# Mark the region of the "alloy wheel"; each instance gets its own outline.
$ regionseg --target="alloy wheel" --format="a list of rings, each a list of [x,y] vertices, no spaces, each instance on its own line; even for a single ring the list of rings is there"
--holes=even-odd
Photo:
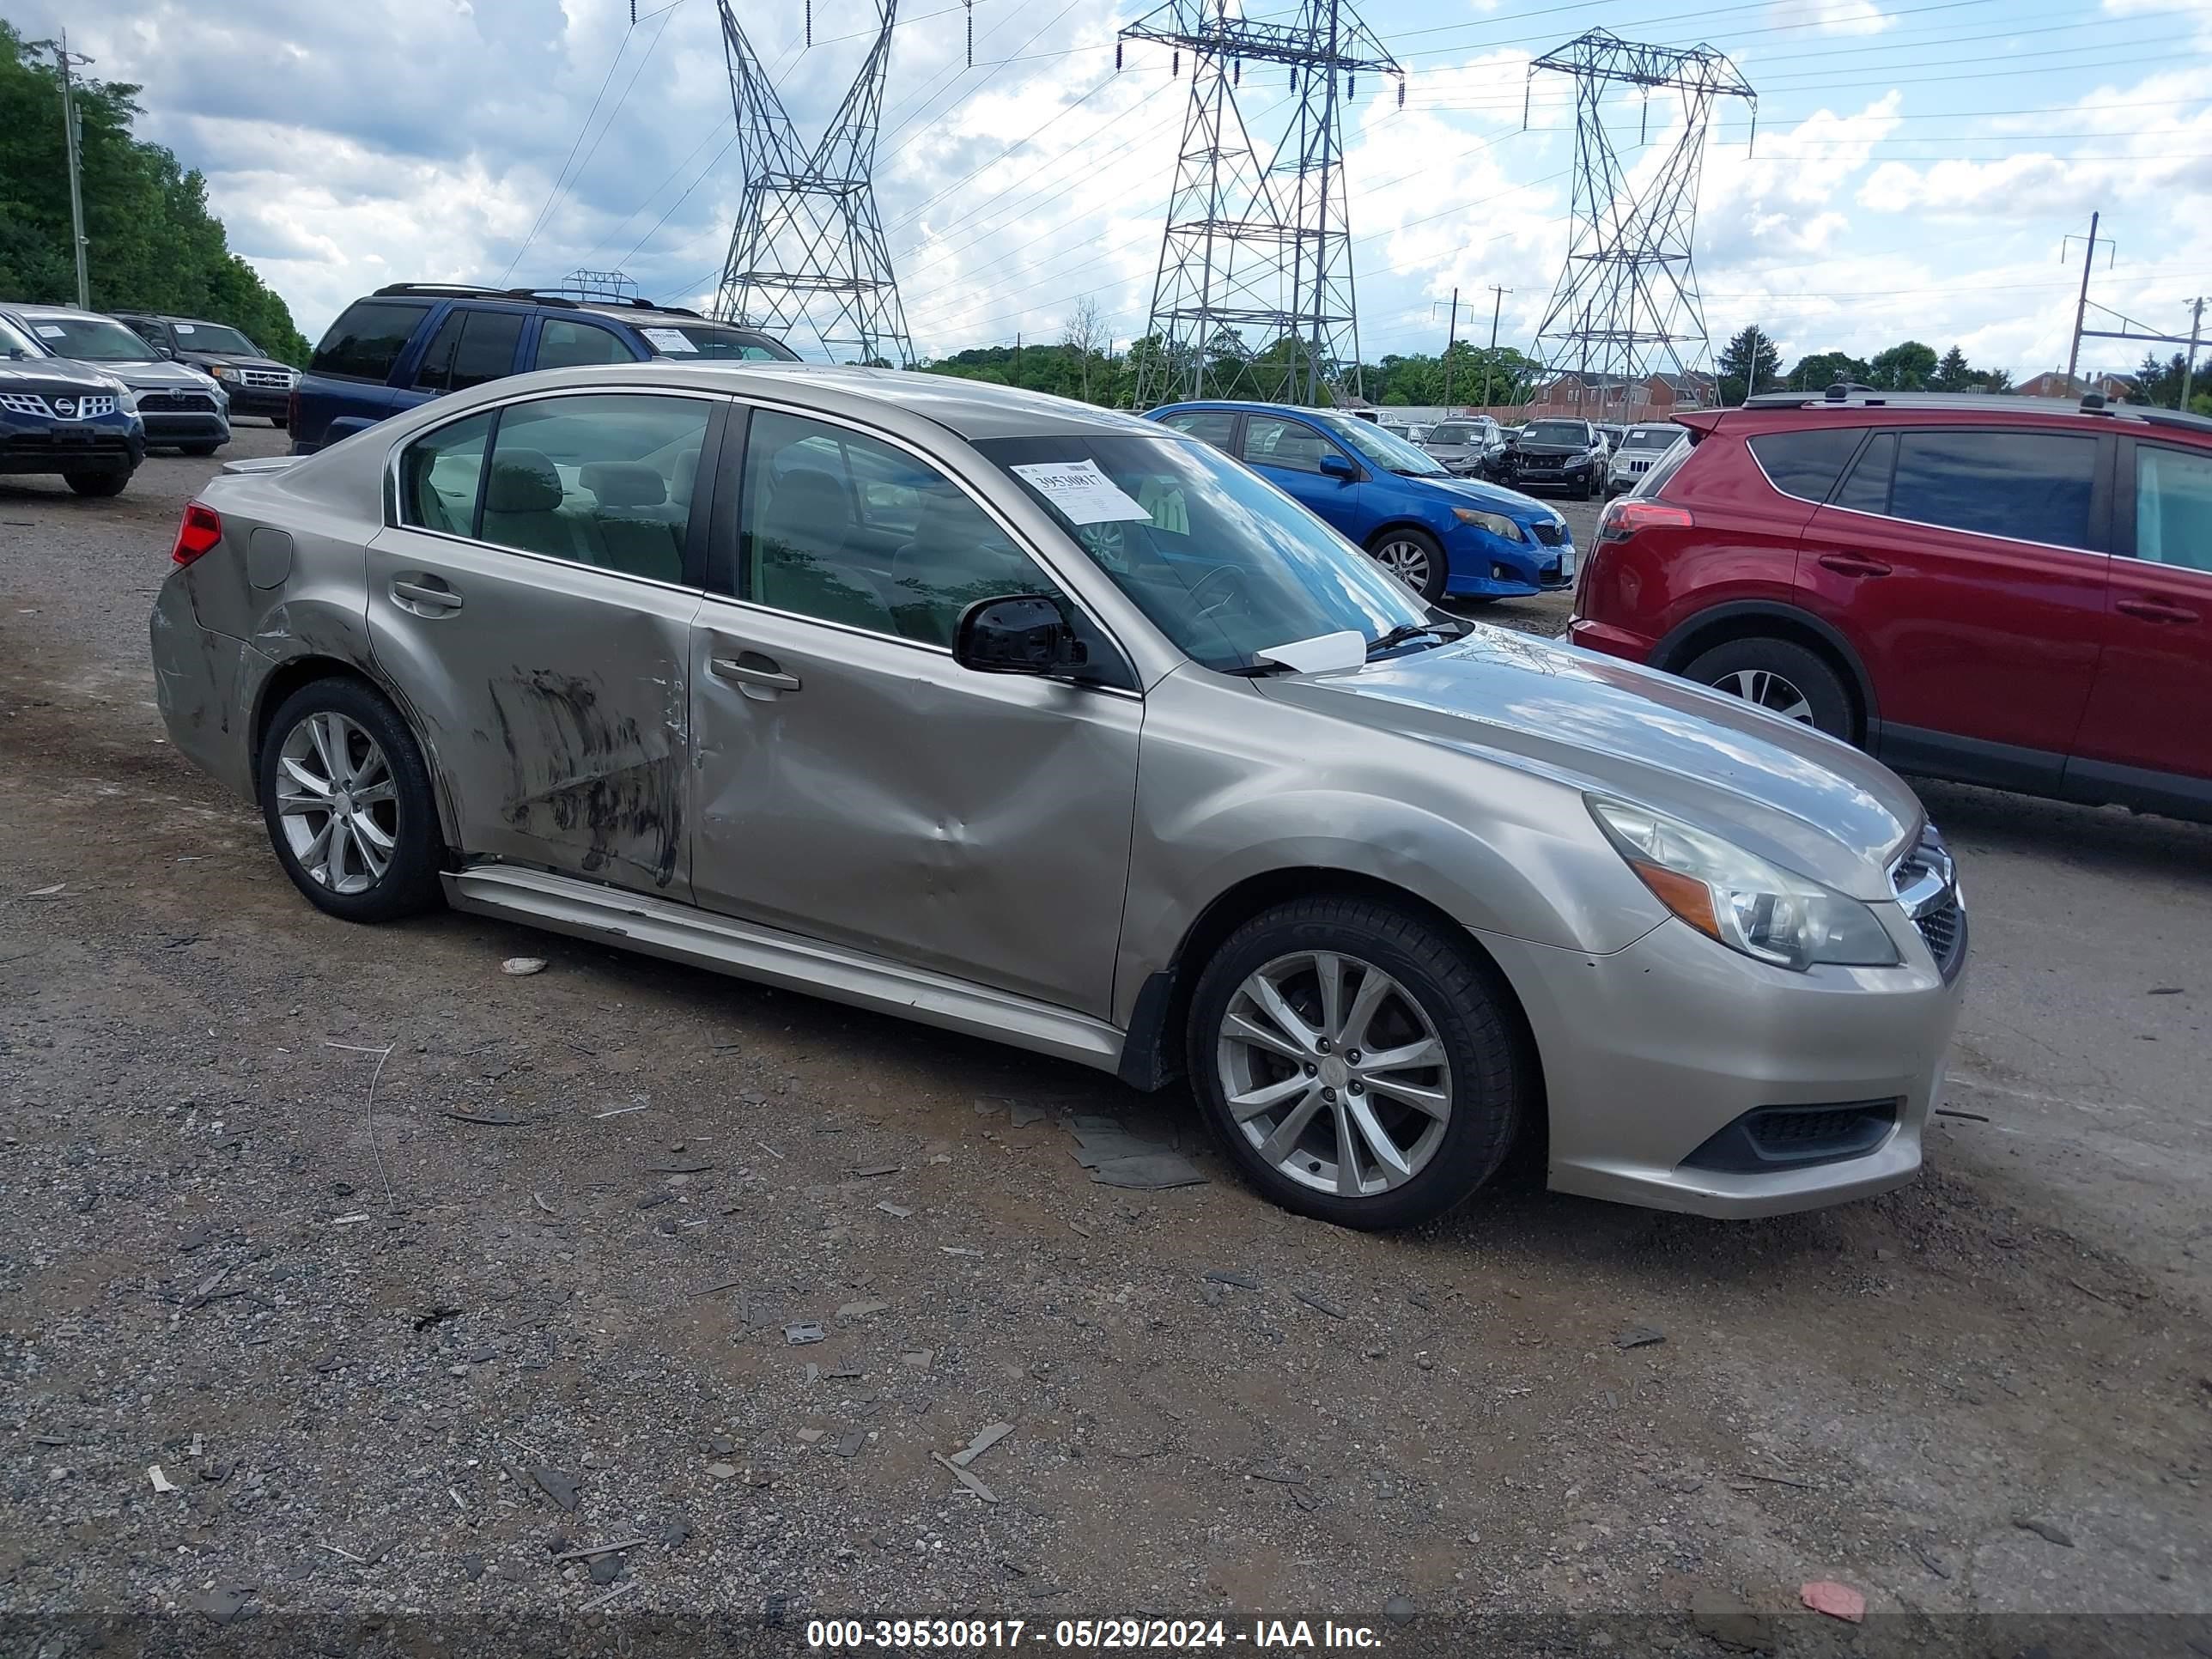
[[[342,895],[366,892],[381,880],[391,863],[398,837],[398,793],[385,750],[366,729],[343,714],[326,709],[306,715],[288,732],[279,750],[277,796],[281,826],[294,859],[314,882]]]
[[[1229,1001],[1218,1038],[1217,1061],[1224,1099],[1237,1130],[1264,1160],[1294,1182],[1343,1197],[1370,1197],[1398,1188],[1419,1174],[1435,1155],[1449,1122],[1454,1098],[1449,1062],[1437,1029],[1418,1001],[1392,975],[1352,955],[1327,951],[1300,951],[1273,959],[1248,976]]]
[[[1729,672],[1712,683],[1713,687],[1802,724],[1816,725],[1812,704],[1796,685],[1784,677],[1767,670],[1745,669]]]
[[[1407,539],[1395,539],[1386,542],[1375,550],[1373,557],[1417,594],[1425,592],[1430,576],[1430,560],[1427,550],[1418,543]]]

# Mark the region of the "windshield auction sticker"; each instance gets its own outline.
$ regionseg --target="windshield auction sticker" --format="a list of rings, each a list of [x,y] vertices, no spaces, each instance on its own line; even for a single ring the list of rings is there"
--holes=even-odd
[[[644,328],[641,331],[648,341],[662,351],[671,354],[696,354],[698,349],[692,341],[678,330],[669,328]]]
[[[1152,515],[1107,477],[1093,460],[1013,465],[1011,470],[1046,497],[1070,522],[1078,526],[1116,521],[1149,522]]]

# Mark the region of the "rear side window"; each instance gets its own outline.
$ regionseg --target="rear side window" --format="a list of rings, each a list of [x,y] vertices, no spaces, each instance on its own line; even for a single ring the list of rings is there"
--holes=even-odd
[[[415,441],[403,454],[398,519],[404,525],[462,537],[473,535],[486,442],[491,431],[493,416],[487,411],[447,425]]]
[[[1895,466],[1897,435],[1894,432],[1879,432],[1869,441],[1836,495],[1833,505],[1857,512],[1887,515]]]
[[[524,320],[522,313],[458,309],[447,317],[428,349],[415,381],[416,388],[439,392],[465,390],[510,374]]]
[[[1752,436],[1747,443],[1775,487],[1784,494],[1814,503],[1825,502],[1864,436],[1863,428],[1845,427],[1768,433]]]
[[[2137,444],[2136,453],[2135,556],[2144,561],[2212,572],[2212,455]]]
[[[713,407],[704,400],[637,393],[554,398],[509,405],[501,416],[485,485],[477,537],[483,541],[629,575],[682,583],[691,497]]]
[[[334,378],[384,382],[424,316],[427,307],[403,302],[369,300],[359,301],[348,308],[326,332],[311,360],[310,373]]]
[[[1889,489],[1889,516],[1992,537],[2081,549],[2091,548],[2090,518],[2099,440],[2044,432],[1950,428],[1902,432],[1897,435],[1893,477]]]
[[[1199,439],[1224,451],[1230,450],[1237,416],[1231,411],[1197,410],[1165,417],[1161,423],[1172,429]]]

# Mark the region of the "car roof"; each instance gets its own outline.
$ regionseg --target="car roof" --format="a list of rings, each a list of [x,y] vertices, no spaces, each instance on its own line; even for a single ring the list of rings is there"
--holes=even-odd
[[[6,302],[4,308],[15,315],[27,318],[42,318],[91,320],[113,320],[105,314],[73,307],[47,304]]]
[[[1211,409],[1277,413],[1310,417],[1359,418],[1350,410],[1322,409],[1256,400],[1217,399],[1184,400],[1157,407],[1148,413],[1157,415],[1184,410]],[[1381,424],[1377,422],[1362,422],[1369,425]]]
[[[1675,422],[1705,432],[1726,429],[1785,430],[1802,423],[1808,414],[1849,417],[1844,423],[1862,426],[1933,416],[1945,425],[1962,422],[2080,425],[2106,421],[2173,428],[2212,439],[2212,417],[2142,405],[2107,403],[2099,393],[2079,398],[2022,397],[2008,393],[1942,393],[1889,392],[1859,387],[1841,394],[1762,393],[1732,409],[1681,412]]]

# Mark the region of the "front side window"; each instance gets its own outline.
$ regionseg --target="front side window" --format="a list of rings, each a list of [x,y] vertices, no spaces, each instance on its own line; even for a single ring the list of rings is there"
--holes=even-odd
[[[0,316],[0,356],[19,356],[24,357],[36,357],[45,355],[27,334],[20,331],[7,319]]]
[[[1323,429],[1344,442],[1379,471],[1408,476],[1444,476],[1444,470],[1432,457],[1404,437],[1359,419],[1325,412],[1315,417]]]
[[[1212,448],[1165,436],[1086,434],[978,440],[975,447],[1058,521],[1084,551],[1179,650],[1207,667],[1229,672],[1258,666],[1271,648],[1334,633],[1357,631],[1370,642],[1401,627],[1419,627],[1426,614],[1403,586],[1309,513]],[[1099,474],[1111,489],[1079,488],[1086,467]]]
[[[1747,445],[1776,488],[1786,495],[1816,504],[1826,501],[1844,467],[1848,465],[1865,435],[1863,428],[1839,427],[1759,434],[1749,439]]]
[[[123,325],[106,318],[79,318],[63,316],[30,319],[31,329],[51,352],[60,357],[94,362],[131,362],[150,361],[155,355],[145,339]]]
[[[1039,592],[1066,599],[1055,583],[957,485],[933,466],[901,448],[853,430],[776,412],[759,411],[750,421],[740,521],[743,593],[757,603],[806,617],[938,646],[949,646],[961,612],[979,599]]]
[[[1307,473],[1320,473],[1322,457],[1335,451],[1315,429],[1301,422],[1277,417],[1254,416],[1247,421],[1244,450],[1246,460],[1251,464]]]
[[[368,300],[358,301],[343,312],[323,337],[311,360],[310,373],[333,378],[381,382],[386,380],[428,308],[422,303]]]
[[[2137,444],[2134,557],[2148,562],[2212,573],[2212,454]]]
[[[1942,428],[1899,433],[1889,512],[1895,518],[1988,536],[2081,549],[2091,548],[2090,513],[2098,450],[2097,439],[2036,431]]]
[[[544,369],[633,362],[635,357],[626,344],[611,331],[595,325],[552,317],[543,321],[536,356],[536,368]]]
[[[1224,410],[1193,410],[1163,417],[1161,424],[1226,451],[1231,448],[1236,421],[1235,412]]]

